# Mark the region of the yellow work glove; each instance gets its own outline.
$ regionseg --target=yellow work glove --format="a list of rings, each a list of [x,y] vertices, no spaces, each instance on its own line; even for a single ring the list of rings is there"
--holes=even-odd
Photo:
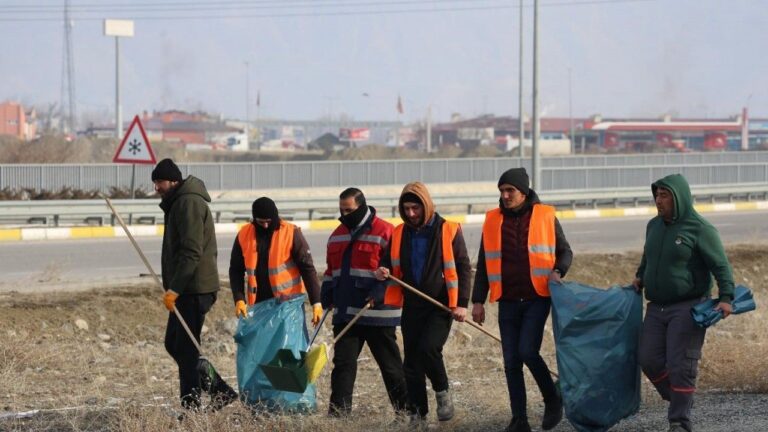
[[[247,307],[245,301],[241,300],[236,301],[235,309],[235,313],[237,318],[241,318],[246,316],[247,312]]]
[[[313,306],[313,311],[312,324],[315,328],[318,325],[322,317],[323,311],[323,309],[321,303],[315,303]]]
[[[176,299],[180,296],[175,292],[171,290],[167,290],[164,295],[163,300],[163,302],[165,306],[168,311],[173,311]]]

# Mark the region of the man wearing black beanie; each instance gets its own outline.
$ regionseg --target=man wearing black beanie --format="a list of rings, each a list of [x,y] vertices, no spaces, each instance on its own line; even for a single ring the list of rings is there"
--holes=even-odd
[[[545,402],[542,430],[551,430],[561,421],[563,413],[562,398],[551,377],[548,367],[539,353],[543,337],[544,326],[550,311],[551,303],[548,285],[549,281],[559,282],[569,269],[572,259],[572,252],[557,218],[554,207],[542,204],[534,190],[529,187],[529,178],[524,168],[513,168],[503,173],[498,182],[500,197],[500,207],[487,212],[483,227],[472,299],[473,304],[472,315],[474,321],[481,324],[485,321],[484,303],[490,294],[490,302],[499,302],[498,316],[507,385],[510,398],[512,418],[506,432],[531,432],[527,417],[526,393],[522,366],[526,365],[534,377]]]
[[[217,248],[213,219],[208,204],[211,200],[202,180],[190,175],[183,180],[180,170],[171,159],[164,159],[158,163],[151,174],[155,190],[162,198],[160,206],[164,213],[164,229],[161,260],[163,285],[166,291],[162,301],[169,312],[165,340],[165,348],[178,365],[179,373],[181,405],[188,409],[199,409],[201,389],[200,375],[197,368],[199,353],[173,312],[175,306],[199,343],[205,316],[216,300],[219,283],[217,264]],[[230,394],[229,401],[234,398]]]
[[[277,207],[273,200],[267,197],[260,197],[252,203],[252,222],[243,226],[240,230],[232,247],[229,271],[232,292],[235,303],[235,316],[244,317],[247,313],[247,306],[276,297],[288,297],[301,294],[308,294],[310,302],[313,306],[312,324],[317,327],[322,314],[320,299],[320,287],[309,246],[299,227],[280,219]]]

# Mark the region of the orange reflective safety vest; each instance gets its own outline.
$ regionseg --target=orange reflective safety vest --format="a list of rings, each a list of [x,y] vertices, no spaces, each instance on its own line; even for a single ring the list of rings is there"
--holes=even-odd
[[[448,221],[443,221],[441,237],[443,264],[443,274],[448,295],[448,308],[458,307],[458,300],[459,280],[452,245],[454,239],[460,228],[460,224]],[[403,278],[400,256],[404,224],[401,224],[394,228],[391,244],[391,255],[392,275],[399,279]],[[394,281],[390,281],[386,289],[384,303],[387,305],[403,307],[403,288]]]
[[[528,251],[531,281],[537,294],[543,297],[549,297],[548,279],[555,263],[555,248],[556,244],[555,227],[555,207],[541,204],[534,204],[530,221],[528,239]],[[501,231],[503,220],[502,210],[497,208],[486,213],[485,220],[482,233],[486,267],[490,291],[490,302],[496,302],[502,295],[502,238]]]
[[[289,297],[293,295],[305,293],[305,288],[298,268],[291,257],[291,252],[296,226],[281,220],[279,229],[275,229],[272,235],[270,246],[268,262],[268,276],[274,297]],[[246,269],[247,283],[247,301],[250,306],[257,302],[257,291],[256,268],[258,261],[257,244],[255,232],[256,227],[249,223],[242,227],[238,234],[238,240],[242,250]]]

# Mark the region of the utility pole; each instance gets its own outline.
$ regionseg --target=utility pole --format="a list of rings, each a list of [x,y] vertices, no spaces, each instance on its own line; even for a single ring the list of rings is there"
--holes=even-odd
[[[104,19],[104,32],[105,36],[115,36],[115,78],[116,82],[115,93],[115,129],[116,137],[119,141],[123,136],[122,124],[122,109],[120,99],[120,65],[119,42],[120,37],[134,37],[134,22],[131,20],[120,20]]]
[[[245,79],[245,126],[244,130],[246,138],[247,150],[250,150],[250,135],[249,131],[250,111],[250,100],[249,65],[249,61],[244,62],[246,74]]]
[[[534,38],[533,49],[533,113],[532,156],[532,172],[533,170],[532,187],[538,192],[540,192],[541,180],[540,154],[539,150],[540,130],[538,82],[538,31],[539,19],[538,15],[539,9],[539,0],[534,0],[534,21],[533,25],[534,29],[533,40]]]
[[[570,140],[571,154],[575,153],[575,147],[576,149],[575,143],[574,122],[572,110],[572,86],[571,73],[571,69],[569,66],[568,71],[568,79],[569,101],[569,116],[570,136]]]
[[[427,111],[427,120],[426,135],[427,133],[426,140],[426,151],[427,153],[431,153],[432,149],[431,140],[431,135],[432,111],[432,107],[433,106],[429,105]]]
[[[523,9],[523,0],[520,0],[519,7],[519,83],[518,87],[519,91],[518,106],[518,113],[519,117],[518,121],[519,133],[518,156],[518,162],[521,167],[522,165],[523,149],[523,142],[525,134],[523,115],[523,55],[524,49],[523,38],[524,34],[523,25],[524,20]]]
[[[74,72],[74,53],[72,43],[72,29],[74,24],[70,16],[69,7],[70,7],[69,0],[65,0],[64,9],[64,43],[62,73],[61,107],[62,113],[62,132],[76,133],[76,98]]]

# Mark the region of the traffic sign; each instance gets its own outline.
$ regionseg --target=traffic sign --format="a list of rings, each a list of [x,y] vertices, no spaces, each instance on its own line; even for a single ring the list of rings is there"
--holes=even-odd
[[[113,163],[150,164],[155,164],[156,160],[149,141],[137,114],[127,131],[113,159]]]

